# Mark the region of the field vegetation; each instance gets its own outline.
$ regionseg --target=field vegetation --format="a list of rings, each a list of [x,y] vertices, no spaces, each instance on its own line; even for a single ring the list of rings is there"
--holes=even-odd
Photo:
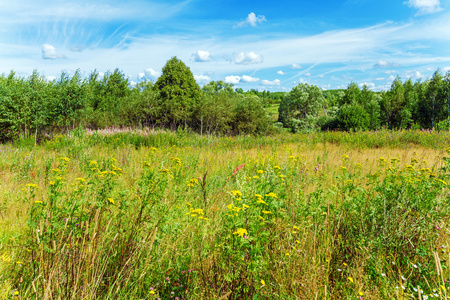
[[[323,91],[316,86],[302,83],[286,93],[236,89],[230,84],[214,80],[200,88],[186,65],[175,57],[168,61],[157,81],[132,84],[119,69],[101,76],[96,70],[84,79],[79,72],[49,82],[35,71],[29,78],[0,75],[0,269],[0,299],[400,299],[448,299],[450,284],[449,228],[450,136],[448,119],[450,115],[450,73],[443,75],[438,69],[430,80],[414,82],[395,79],[389,91],[375,92],[351,82],[346,90]]]
[[[269,136],[207,137],[187,131],[141,130],[112,130],[89,131],[80,128],[34,146],[34,138],[0,146],[0,297],[7,299],[400,299],[447,299],[450,278],[449,233],[449,153],[444,148],[449,145],[450,134],[427,131],[335,132],[307,134],[286,134]]]

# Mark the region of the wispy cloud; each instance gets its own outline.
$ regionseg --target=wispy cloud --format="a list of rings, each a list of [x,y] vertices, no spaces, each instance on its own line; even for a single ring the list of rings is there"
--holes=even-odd
[[[409,5],[408,6],[418,9],[417,15],[431,14],[442,11],[443,10],[440,5],[440,0],[410,0],[404,3]]]
[[[383,60],[379,60],[375,65],[374,63],[374,68],[388,68],[399,67],[399,64],[392,62],[388,62]]]
[[[276,79],[272,81],[268,80],[262,80],[261,83],[262,85],[271,86],[278,86],[282,83],[281,82],[279,79]]]

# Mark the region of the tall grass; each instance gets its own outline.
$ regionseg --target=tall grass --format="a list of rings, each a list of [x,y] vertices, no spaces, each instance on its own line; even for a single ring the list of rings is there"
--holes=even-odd
[[[314,299],[391,299],[428,298],[447,299],[450,262],[448,254],[448,204],[449,162],[445,149],[447,134],[431,132],[325,133],[263,137],[204,137],[184,131],[176,132],[85,132],[78,130],[67,136],[58,136],[38,146],[26,144],[0,145],[1,184],[0,189],[0,296],[6,299]],[[399,143],[394,139],[409,140],[408,144]]]

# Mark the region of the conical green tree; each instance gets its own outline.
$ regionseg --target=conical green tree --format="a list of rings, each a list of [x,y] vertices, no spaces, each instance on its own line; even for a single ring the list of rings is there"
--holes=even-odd
[[[202,97],[202,93],[200,87],[196,82],[192,73],[188,67],[180,60],[175,56],[168,61],[162,70],[162,74],[158,79],[155,85],[155,87],[159,92],[161,112],[160,121],[174,128],[182,125],[186,126],[192,120],[192,116]]]

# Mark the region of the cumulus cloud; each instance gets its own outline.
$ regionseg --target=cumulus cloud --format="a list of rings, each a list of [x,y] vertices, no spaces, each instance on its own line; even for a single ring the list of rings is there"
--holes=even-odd
[[[272,81],[266,80],[262,80],[261,83],[262,85],[266,85],[271,86],[280,85],[281,83],[279,79],[276,79]]]
[[[263,22],[267,21],[264,15],[256,16],[256,14],[252,12],[251,12],[244,21],[241,22],[236,25],[235,28],[240,27],[242,27],[248,25],[255,27],[259,24]]]
[[[303,75],[310,77],[311,75],[312,74],[308,72]]]
[[[409,70],[411,71],[407,71],[405,75],[407,77],[405,78],[411,79],[409,78],[414,79],[419,79],[424,77],[419,71],[413,70]]]
[[[244,74],[241,78],[241,81],[243,82],[250,83],[257,82],[261,79],[253,77],[245,75]]]
[[[383,60],[379,60],[375,65],[374,63],[374,68],[385,68],[398,67],[399,65],[397,63],[389,62]]]
[[[285,73],[281,70],[276,73],[279,75],[285,75]]]
[[[192,58],[193,56],[195,62],[207,62],[211,60],[211,57],[209,52],[208,51],[204,51],[200,50],[193,54],[192,53]]]
[[[49,59],[53,60],[55,59],[66,58],[66,56],[61,54],[57,52],[55,47],[49,44],[43,44],[42,47],[42,58],[45,59]]]
[[[370,83],[364,82],[365,83],[360,83],[359,86],[360,88],[364,88],[362,87],[367,86],[367,88],[371,90],[375,88],[375,84],[374,83]]]
[[[450,71],[450,66],[448,66],[441,69],[443,70],[441,71],[446,72]]]
[[[209,76],[205,75],[194,75],[194,78],[198,83],[203,84],[207,83],[211,81],[211,78]]]
[[[158,78],[160,76],[160,72],[156,71],[151,68],[149,68],[144,71],[146,73],[144,73],[146,78],[149,79],[153,79],[153,80]]]
[[[241,52],[235,56],[234,61],[237,64],[244,64],[242,65],[253,64],[262,63],[263,60],[261,55],[257,54],[253,52],[249,52],[245,53],[243,52]]]
[[[442,11],[442,9],[440,6],[440,0],[410,0],[404,3],[411,7],[418,9],[418,11],[416,15],[420,15],[436,13],[437,12]]]
[[[291,68],[294,69],[301,69],[302,67],[303,66],[294,63],[294,64],[291,65]]]
[[[237,84],[239,83],[241,79],[240,76],[227,76],[226,75],[225,80],[226,83]]]

